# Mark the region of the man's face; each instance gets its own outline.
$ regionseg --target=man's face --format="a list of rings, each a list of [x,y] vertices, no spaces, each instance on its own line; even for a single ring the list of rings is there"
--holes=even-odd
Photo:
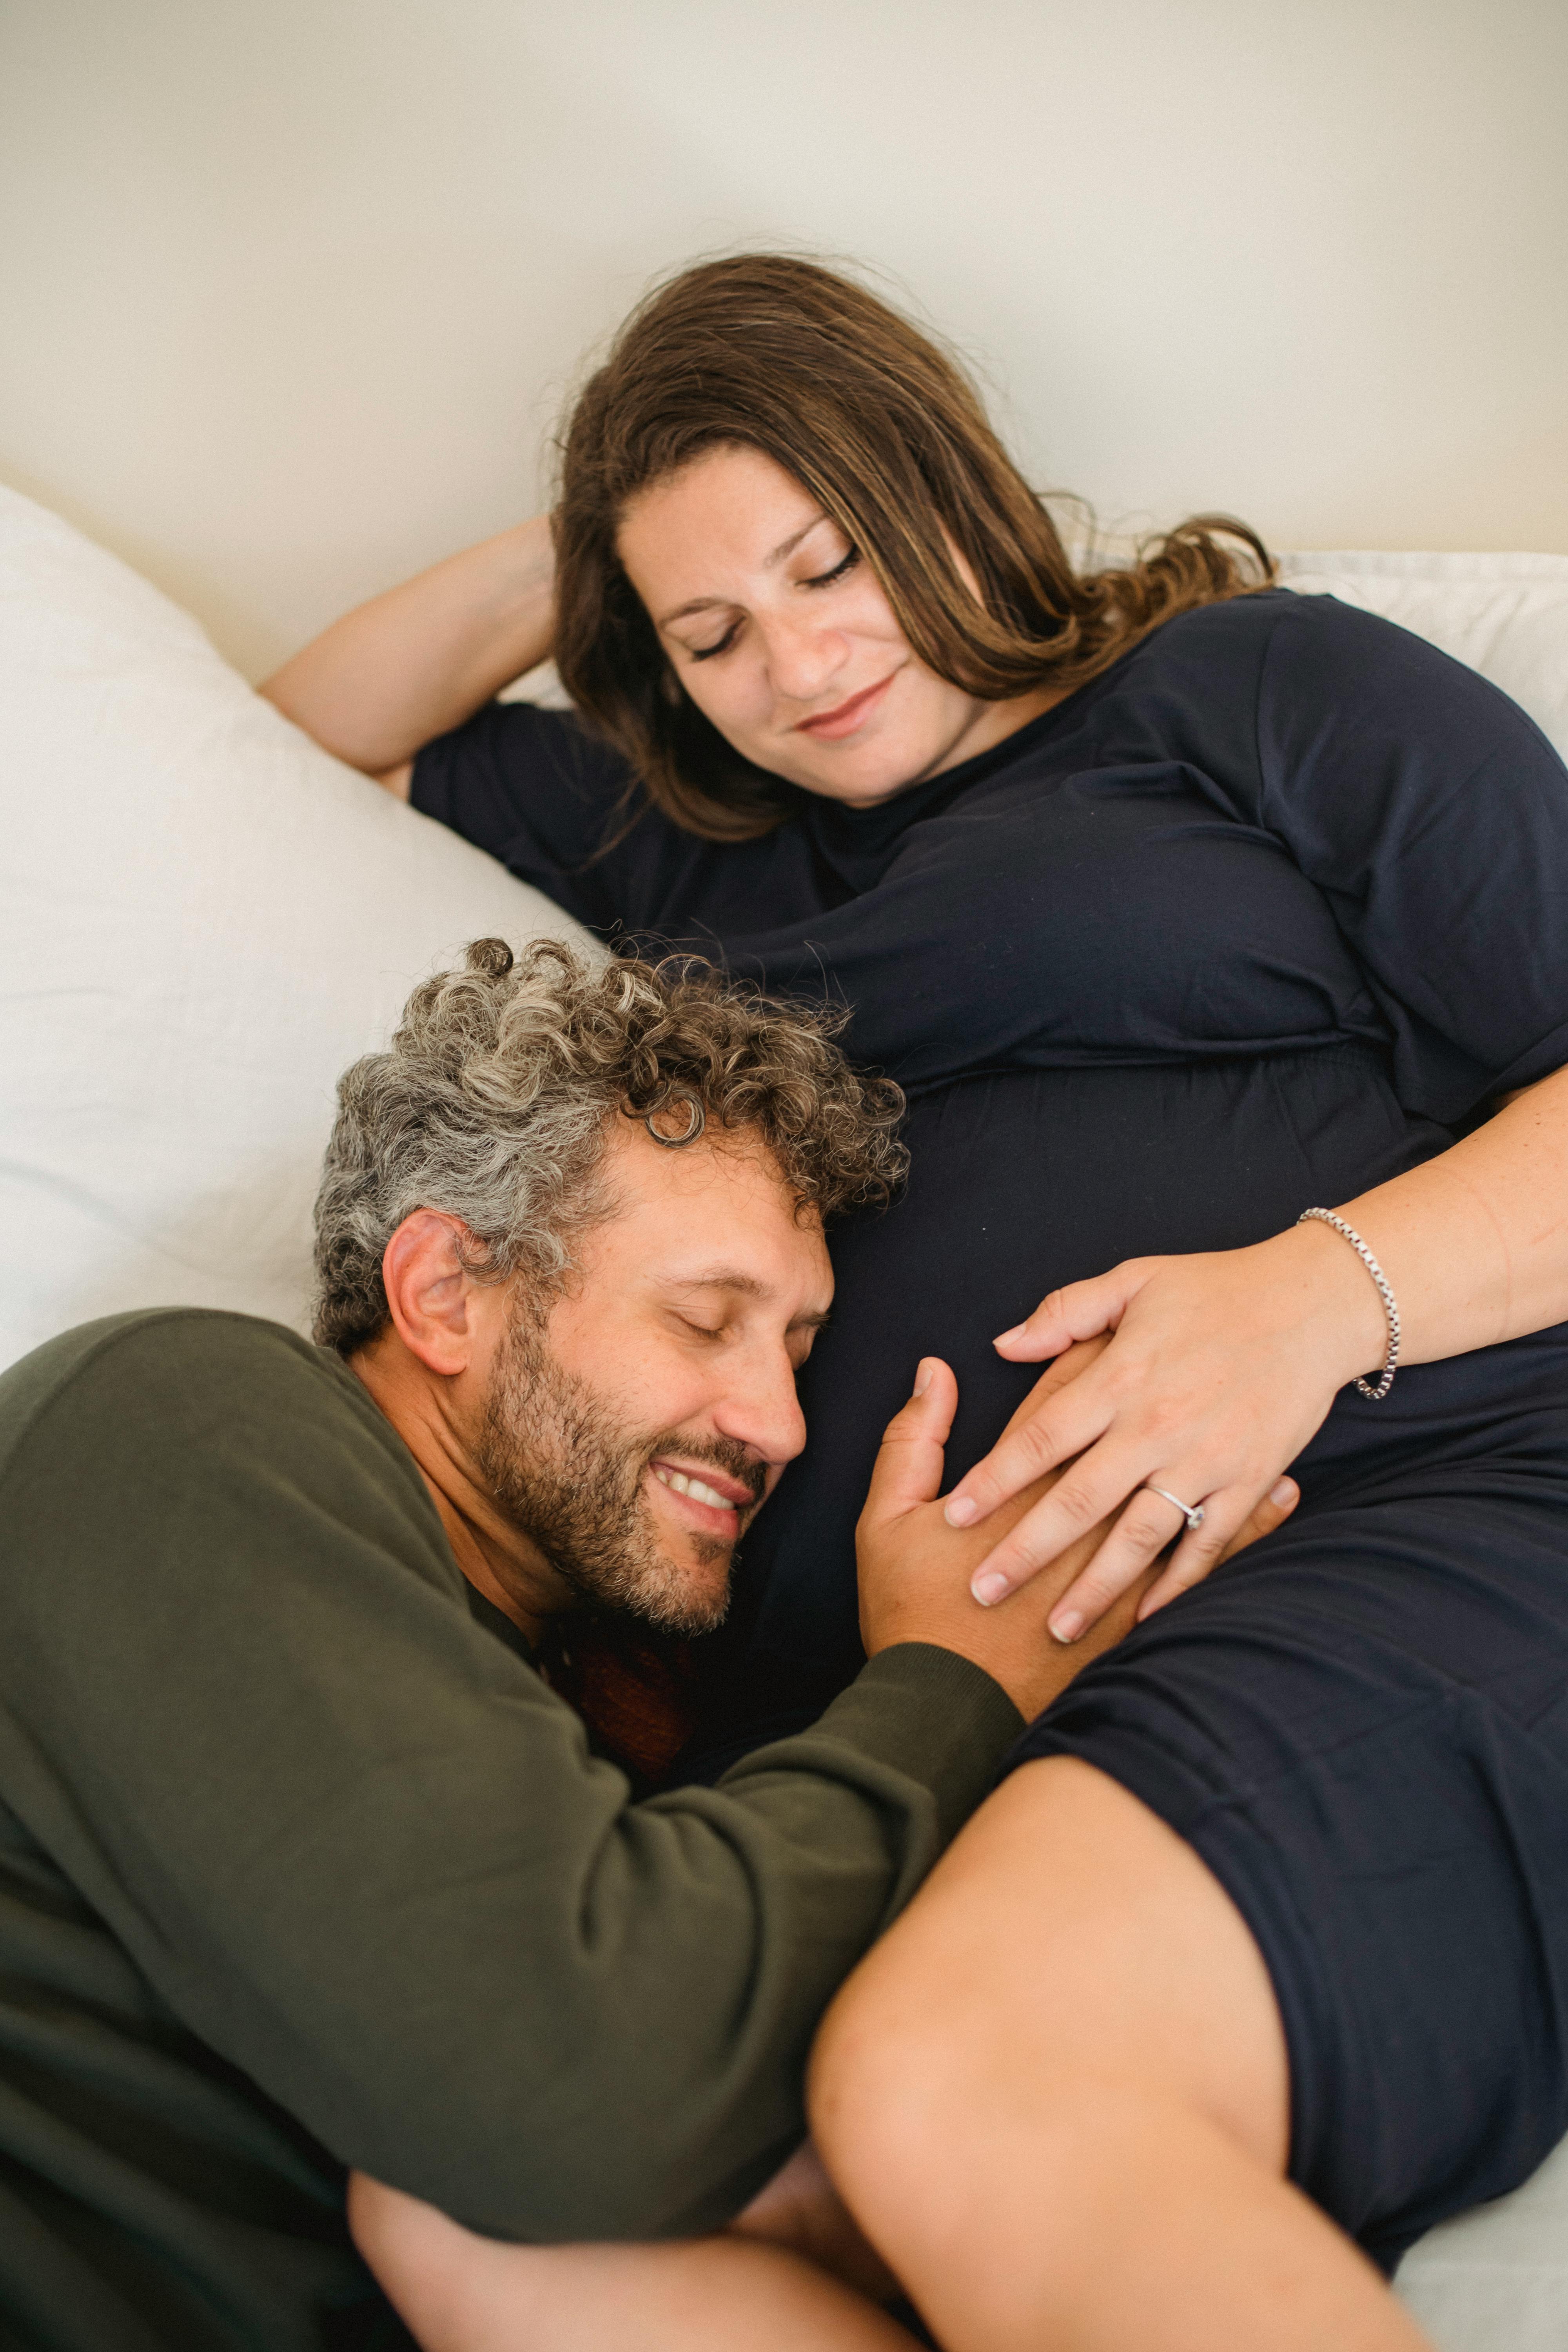
[[[681,1633],[710,1630],[725,1614],[734,1547],[752,1515],[805,1439],[794,1381],[831,1300],[832,1273],[817,1218],[800,1218],[774,1165],[757,1144],[705,1139],[679,1150],[658,1146],[639,1121],[619,1120],[603,1167],[616,1207],[577,1247],[577,1274],[542,1318],[521,1293],[494,1357],[473,1457],[496,1507],[580,1598]]]

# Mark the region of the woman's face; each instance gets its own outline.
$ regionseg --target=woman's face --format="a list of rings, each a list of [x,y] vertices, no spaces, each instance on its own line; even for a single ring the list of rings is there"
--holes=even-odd
[[[732,746],[753,763],[812,792],[858,808],[870,806],[992,746],[1060,697],[1047,690],[1002,703],[983,701],[938,677],[914,656],[869,565],[799,482],[765,455],[742,445],[718,446],[631,501],[617,538],[620,558],[685,691]]]

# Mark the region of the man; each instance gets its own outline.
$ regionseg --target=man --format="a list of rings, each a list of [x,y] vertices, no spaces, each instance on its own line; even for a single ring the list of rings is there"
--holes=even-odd
[[[531,1662],[551,1619],[584,1608],[694,1633],[722,1616],[734,1544],[805,1436],[793,1381],[832,1294],[823,1219],[897,1179],[895,1091],[853,1075],[816,1019],[691,974],[537,949],[521,965],[485,941],[414,995],[394,1044],[347,1074],[318,1210],[321,1347],[250,1318],[186,1310],[115,1318],[51,1342],[0,1381],[0,2339],[58,2352],[200,2352],[406,2342],[352,2250],[343,2221],[344,2168],[353,2165],[501,2238],[639,2238],[706,2229],[733,2215],[801,2138],[801,2065],[825,2003],[981,1796],[1020,1723],[1066,1676],[1041,1630],[1048,1594],[986,1613],[964,1591],[963,1538],[879,1554],[862,1594],[869,1664],[815,1727],[737,1765],[720,1784],[637,1802]],[[936,1414],[910,1455],[901,1496],[937,1491]]]

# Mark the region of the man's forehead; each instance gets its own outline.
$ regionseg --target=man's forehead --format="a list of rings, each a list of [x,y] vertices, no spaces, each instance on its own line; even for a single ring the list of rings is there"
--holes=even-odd
[[[638,1253],[641,1270],[669,1286],[725,1288],[743,1297],[776,1296],[807,1279],[814,1288],[831,1283],[820,1218],[813,1208],[802,1208],[764,1143],[743,1137],[667,1148],[656,1142],[640,1124],[626,1121],[606,1152],[606,1171],[615,1198],[610,1219],[599,1231],[614,1254]]]
[[[751,1223],[795,1219],[795,1195],[763,1138],[747,1132],[716,1134],[711,1126],[690,1143],[668,1143],[657,1139],[642,1120],[622,1118],[612,1129],[605,1151],[604,1171],[618,1195],[623,1213],[641,1209],[653,1213],[679,1213],[684,1203],[700,1203],[702,1216],[734,1215]]]

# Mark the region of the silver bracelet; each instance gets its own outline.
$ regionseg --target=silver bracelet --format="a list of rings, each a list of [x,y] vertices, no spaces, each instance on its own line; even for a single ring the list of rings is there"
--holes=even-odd
[[[1400,1318],[1394,1294],[1383,1268],[1370,1248],[1349,1223],[1325,1208],[1311,1207],[1302,1213],[1297,1223],[1317,1220],[1328,1224],[1347,1241],[1363,1261],[1379,1292],[1386,1314],[1388,1334],[1386,1353],[1380,1378],[1374,1387],[1360,1376],[1352,1382],[1357,1391],[1373,1402],[1385,1399],[1393,1384],[1400,1350]]]

